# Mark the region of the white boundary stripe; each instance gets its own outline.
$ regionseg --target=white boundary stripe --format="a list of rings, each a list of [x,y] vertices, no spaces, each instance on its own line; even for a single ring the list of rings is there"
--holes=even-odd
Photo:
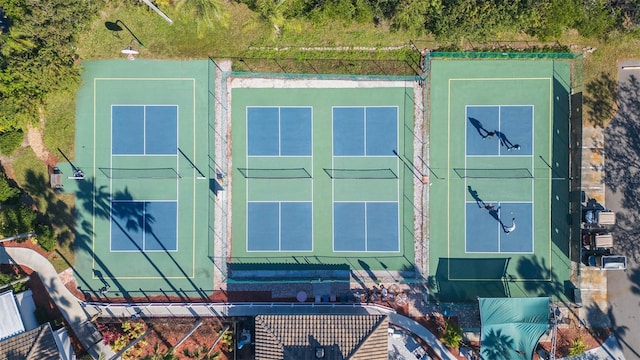
[[[448,78],[447,109],[447,169],[451,169],[451,103],[452,81],[511,81],[534,80],[547,80],[549,83],[549,100],[548,104],[549,108],[549,154],[552,154],[553,118],[553,77],[534,77],[530,78]],[[451,185],[449,176],[446,183],[447,203],[446,227],[447,247],[447,257],[451,259]],[[531,104],[532,108],[532,153],[531,157],[532,165],[532,187],[531,198],[533,203],[534,195],[534,189],[535,171],[534,162],[535,146],[534,142],[535,114],[535,106]],[[552,270],[552,240],[550,235],[549,240],[549,265]],[[532,204],[532,230],[534,236],[535,234],[534,230],[535,208]],[[465,170],[467,165],[466,134],[466,127],[468,126],[465,121]],[[552,176],[549,176],[549,197],[551,197],[552,188],[551,185]],[[532,235],[532,243],[533,254],[535,254],[535,240]],[[466,219],[465,222],[465,253],[467,253],[466,248]],[[546,279],[522,279],[525,280],[531,280],[542,281]],[[548,213],[551,214],[551,201],[549,205]],[[465,220],[466,218],[466,201],[465,203]],[[467,182],[465,177],[465,192]],[[466,107],[469,105],[465,105],[465,117],[466,115]],[[450,274],[450,267],[447,272]],[[481,105],[472,105],[480,107]],[[496,106],[494,105],[485,105],[488,106]]]
[[[311,250],[286,250],[281,252],[314,252],[314,207],[313,203],[314,195],[313,178],[314,164],[313,149],[314,117],[313,106],[276,106],[272,105],[262,106],[245,106],[245,168],[249,168],[249,160],[252,158],[273,158],[276,162],[278,158],[311,158],[310,181],[310,201],[293,201],[289,200],[283,201],[255,201],[249,199],[249,185],[252,178],[245,178],[245,252],[249,253],[266,252],[280,252],[280,250],[276,251],[271,250],[267,251],[261,250],[249,250],[249,246],[248,203],[253,202],[311,202]],[[249,131],[249,109],[254,108],[267,108],[278,109],[278,155],[249,155],[249,139],[248,135]],[[310,119],[310,155],[282,155],[281,146],[281,108],[304,109],[310,109]],[[280,233],[279,235],[279,250],[281,247]]]
[[[261,106],[254,105],[245,107],[245,121],[246,133],[245,137],[246,141],[246,157],[279,157],[283,158],[292,157],[313,157],[313,106],[277,106],[271,105]],[[278,154],[262,155],[250,155],[248,150],[249,144],[248,132],[249,124],[248,110],[253,108],[258,109],[263,108],[278,109]],[[309,155],[282,155],[281,142],[282,135],[281,120],[281,110],[286,108],[295,109],[309,109],[311,116],[310,132],[311,152]]]
[[[155,252],[179,252],[178,243],[179,235],[178,237],[179,215],[178,200],[112,200],[110,204],[117,203],[140,203],[143,205],[142,212],[142,230],[141,228],[142,236],[142,252],[146,253]],[[146,228],[147,224],[146,220],[147,216],[147,212],[146,208],[148,203],[154,203],[154,202],[176,203],[176,228],[175,249],[161,250],[146,250],[146,235],[147,233]],[[141,250],[114,250],[113,247],[112,238],[110,235],[110,253],[137,253]],[[111,204],[110,209],[110,229],[112,233],[114,219],[113,216],[113,207]]]
[[[465,201],[465,253],[468,254],[534,254],[535,252],[534,244],[535,228],[533,218],[531,220],[531,246],[532,252],[518,251],[501,251],[500,247],[502,231],[500,223],[497,223],[497,227],[498,235],[497,239],[498,241],[498,251],[467,251],[467,246],[468,240],[466,237],[466,228],[467,224],[466,217],[466,204],[475,204],[475,201]],[[531,204],[532,215],[533,217],[534,209],[534,201],[492,201],[488,200],[487,202],[496,203],[499,207],[503,204]]]
[[[94,181],[92,190],[92,230],[91,238],[92,260],[92,269],[96,269],[96,213],[96,197],[98,186],[96,179],[97,177],[97,153],[96,149],[97,139],[97,102],[98,81],[187,81],[191,83],[192,93],[192,100],[194,137],[193,139],[194,153],[195,158],[196,140],[196,78],[109,78],[95,77],[93,80],[93,164],[92,168]],[[192,246],[192,273],[189,278],[195,278],[195,257],[196,201],[195,177],[194,179],[194,189],[193,193],[194,199],[193,213]],[[116,276],[117,279],[184,279],[184,276],[179,276],[135,277],[127,276]],[[112,194],[112,180],[110,177],[109,184],[109,201],[113,201]],[[179,241],[178,230],[179,225],[177,221],[176,228],[177,241]],[[113,154],[110,154],[110,168],[112,168]],[[111,223],[109,226],[109,238],[111,244]],[[92,273],[92,279],[96,279],[96,275]],[[179,207],[177,207],[177,212],[179,217]],[[110,123],[110,133],[112,133],[111,125]],[[178,185],[180,179],[176,179]],[[179,146],[179,137],[177,145]],[[111,120],[112,114],[109,115]],[[112,138],[109,142],[111,145]],[[178,191],[177,197],[180,195]]]
[[[359,106],[332,106],[331,111],[331,152],[332,158],[331,169],[335,168],[335,158],[371,158],[369,159],[395,157],[396,159],[396,175],[397,199],[396,203],[398,208],[397,215],[398,226],[397,233],[398,251],[369,251],[367,246],[368,242],[366,232],[366,204],[369,202],[388,202],[386,201],[364,201],[365,205],[365,252],[376,253],[401,253],[403,249],[401,238],[402,234],[402,221],[401,213],[402,209],[401,198],[401,190],[400,181],[403,180],[400,174],[400,157],[392,153],[390,156],[382,155],[366,155],[366,116],[368,108],[394,108],[396,111],[396,152],[400,151],[399,147],[400,143],[400,116],[399,106],[395,105]],[[335,145],[335,139],[333,131],[334,127],[334,109],[358,109],[363,108],[363,120],[364,142],[363,155],[335,155],[334,151]],[[333,204],[343,202],[364,202],[362,201],[335,201],[335,179],[331,176],[332,200],[331,212],[332,220],[332,251],[339,253],[354,252],[352,251],[335,250],[335,235],[336,231],[335,222],[335,210]]]
[[[248,244],[249,245],[248,231],[247,229],[246,252],[249,253],[278,253],[282,252],[303,253],[308,253],[313,251],[313,201],[247,201],[246,210],[248,214],[248,208],[250,203],[265,203],[278,204],[278,250],[249,250]],[[282,203],[307,203],[311,204],[311,214],[310,212],[311,220],[311,250],[282,250]],[[245,222],[248,230],[248,216]]]
[[[467,162],[467,158],[499,158],[505,156],[511,157],[530,158],[531,160],[532,178],[530,179],[531,185],[531,191],[532,217],[534,213],[533,198],[533,191],[535,182],[533,157],[534,151],[534,140],[535,104],[513,104],[509,105],[493,104],[487,104],[479,105],[465,104],[465,136],[464,140],[465,154],[465,171],[464,188],[468,189],[468,180],[466,176]],[[466,120],[469,118],[468,111],[469,107],[473,108],[482,107],[496,107],[498,110],[498,131],[502,131],[501,125],[502,125],[501,109],[504,107],[531,107],[531,140],[532,155],[502,155],[502,146],[498,146],[498,154],[494,155],[468,155],[468,147],[467,149],[468,140],[467,136],[469,125]],[[489,251],[485,252],[478,252],[468,251],[467,244],[469,243],[467,237],[466,204],[469,203],[466,199],[466,192],[465,194],[465,204],[464,208],[465,224],[465,253],[503,253],[500,248],[501,244],[500,237],[501,239],[500,224],[497,224],[498,232],[498,252],[493,252]],[[531,243],[532,252],[508,252],[513,253],[527,254],[533,253],[535,249],[534,246],[533,217],[532,220],[532,245]],[[513,201],[499,201],[498,204],[509,203]],[[528,202],[516,202],[519,203],[530,203]]]

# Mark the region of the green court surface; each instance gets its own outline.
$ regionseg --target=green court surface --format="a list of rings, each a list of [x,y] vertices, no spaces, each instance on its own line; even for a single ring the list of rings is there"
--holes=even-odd
[[[561,61],[537,60],[449,60],[432,59],[430,65],[429,101],[430,107],[430,165],[432,172],[429,200],[429,284],[432,298],[442,301],[475,301],[476,297],[554,296],[565,299],[569,292],[570,261],[569,256],[569,195],[568,164],[570,63]],[[517,148],[510,145],[505,135],[519,140]],[[513,232],[508,232],[513,217],[518,225]],[[510,116],[515,111],[528,116]],[[494,130],[499,133],[494,136],[485,134]],[[493,212],[499,207],[502,212]]]
[[[84,63],[83,84],[78,96],[75,165],[84,171],[86,179],[75,181],[77,219],[76,234],[76,277],[82,290],[94,293],[103,286],[110,285],[110,295],[141,298],[160,295],[189,298],[197,298],[214,290],[212,270],[213,247],[209,228],[213,220],[213,198],[209,184],[209,159],[213,157],[213,143],[209,134],[213,109],[209,109],[212,72],[208,61],[137,61],[97,61]]]
[[[413,158],[413,89],[411,81],[397,82],[392,87],[384,82],[376,88],[332,88],[328,80],[324,88],[232,88],[233,175],[233,199],[232,203],[233,231],[231,281],[235,281],[232,269],[271,270],[327,270],[414,271],[413,183],[414,175],[406,160]]]

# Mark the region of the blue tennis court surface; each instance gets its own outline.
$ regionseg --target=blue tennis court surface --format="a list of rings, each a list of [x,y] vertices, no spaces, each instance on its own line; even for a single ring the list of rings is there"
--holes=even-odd
[[[501,106],[466,106],[466,113],[466,149],[467,155],[504,155],[508,156],[527,155],[532,155],[533,151],[533,105],[511,105]]]
[[[373,252],[380,251],[388,252],[399,251],[398,220],[398,202],[334,202],[334,251],[366,251]]]
[[[173,201],[111,201],[111,251],[177,251],[177,202]]]
[[[312,251],[312,202],[248,202],[247,215],[248,236],[247,251]]]
[[[312,139],[311,135],[312,121],[312,108],[308,107],[247,107],[247,142],[249,156],[312,156]]]
[[[533,253],[532,202],[499,202],[491,203],[494,208],[488,209],[476,202],[467,202],[466,203],[466,240],[465,249],[467,253]],[[507,230],[511,227],[514,222],[516,226],[515,229],[507,234]]]
[[[112,105],[111,111],[112,155],[177,155],[177,147],[178,107],[171,105]]]
[[[398,107],[333,107],[333,150],[334,156],[394,156],[394,151],[397,151],[398,131]]]

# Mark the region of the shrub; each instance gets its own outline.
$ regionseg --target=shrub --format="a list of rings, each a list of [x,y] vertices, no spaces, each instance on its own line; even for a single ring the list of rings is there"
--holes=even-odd
[[[20,130],[10,130],[4,132],[0,134],[0,152],[5,155],[10,156],[20,147],[24,139],[24,133]]]
[[[587,349],[587,347],[581,334],[575,339],[574,339],[569,350],[569,356],[575,356],[582,355]]]
[[[0,273],[0,286],[8,284],[12,282],[13,281],[20,279],[20,275],[13,275]],[[27,289],[27,285],[25,281],[21,281],[16,283],[9,286],[14,293],[18,293],[26,290]],[[2,289],[0,292],[2,292],[6,290],[7,289]]]
[[[30,232],[35,230],[36,218],[37,215],[35,211],[23,205],[4,209],[0,210],[0,232],[6,236],[10,236]],[[26,239],[24,238],[17,241],[23,241]]]
[[[48,252],[52,251],[56,248],[57,244],[56,237],[53,228],[49,225],[45,225],[41,224],[36,226],[36,234],[38,243],[40,247],[44,250]]]
[[[462,329],[457,325],[450,322],[450,320],[446,320],[445,327],[443,335],[443,339],[444,343],[447,347],[454,348],[458,347],[462,339]]]
[[[19,188],[13,187],[10,185],[4,174],[0,173],[0,203],[12,202],[18,198],[21,193],[21,191]]]

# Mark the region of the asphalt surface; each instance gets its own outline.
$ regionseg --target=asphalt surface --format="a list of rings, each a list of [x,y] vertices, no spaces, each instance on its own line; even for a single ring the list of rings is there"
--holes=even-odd
[[[618,79],[613,79],[604,75],[599,79],[587,85],[592,99],[605,99],[615,93],[616,81],[618,86],[618,108],[613,120],[604,128],[606,207],[616,212],[616,225],[613,230],[615,244],[614,249],[617,254],[626,255],[628,260],[628,269],[624,271],[608,271],[607,276],[607,287],[610,306],[609,314],[613,331],[622,347],[624,358],[629,360],[640,359],[640,249],[638,243],[640,237],[640,179],[640,85],[637,81],[640,77],[640,60],[619,63]],[[598,100],[587,101],[587,110],[598,110]],[[639,68],[630,69],[634,65]]]

